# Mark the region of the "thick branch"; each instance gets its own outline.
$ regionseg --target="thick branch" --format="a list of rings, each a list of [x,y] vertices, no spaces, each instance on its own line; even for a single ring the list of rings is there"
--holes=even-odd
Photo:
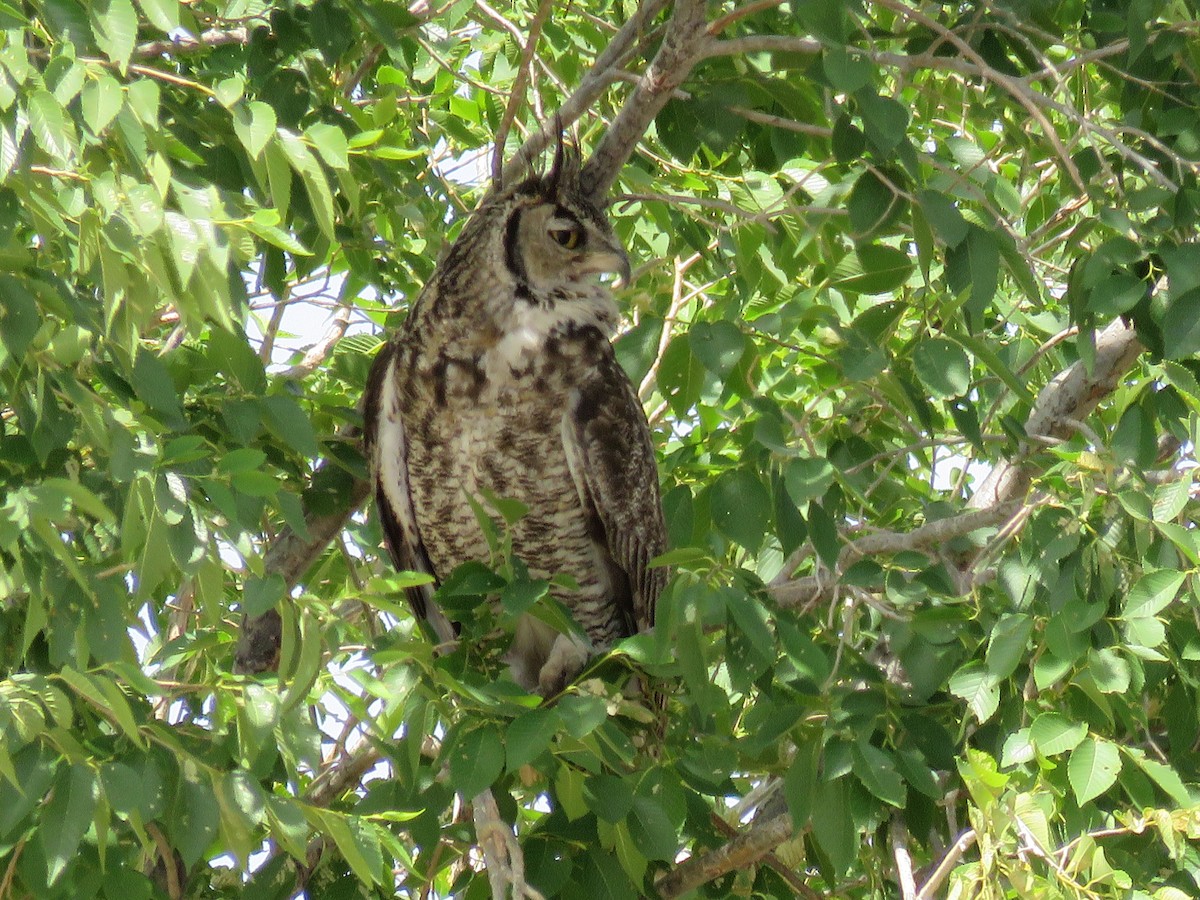
[[[684,895],[698,887],[728,872],[748,867],[793,836],[794,827],[791,815],[785,812],[751,828],[726,844],[710,852],[689,858],[659,880],[657,886],[660,895],[666,900]]]
[[[1025,424],[1026,434],[1033,438],[1062,438],[1071,432],[1075,423],[1085,418],[1103,398],[1110,394],[1133,365],[1143,349],[1134,329],[1118,318],[1096,336],[1094,366],[1090,369],[1081,359],[1052,379],[1041,392]],[[1027,460],[1039,444],[1035,441],[1026,441],[1011,459],[997,464],[979,486],[971,498],[969,506],[975,509],[988,509],[1024,497],[1034,473]]]
[[[1019,510],[1019,502],[1008,502],[927,523],[908,532],[879,531],[864,536],[845,545],[839,555],[838,568],[841,572],[855,561],[866,556],[892,554],[909,550],[919,550],[942,545],[951,540],[982,528],[998,525]],[[771,586],[771,594],[781,607],[801,607],[816,601],[834,586],[837,577],[813,575],[781,582]]]
[[[211,29],[203,32],[197,37],[182,35],[177,39],[170,39],[151,42],[140,45],[134,51],[134,59],[145,59],[166,56],[174,56],[202,51],[231,44],[245,45],[249,40],[249,32],[247,28],[239,26],[225,30]]]
[[[575,90],[559,109],[556,118],[546,122],[541,129],[530,136],[523,145],[504,166],[502,183],[508,183],[526,173],[532,161],[552,142],[558,139],[558,127],[569,127],[592,105],[601,94],[619,75],[622,64],[648,26],[667,5],[667,0],[645,0],[634,14],[614,36]]]
[[[342,528],[347,519],[363,502],[370,493],[370,484],[366,479],[353,482],[345,506],[332,513],[306,515],[307,537],[302,538],[286,527],[274,540],[265,557],[265,573],[281,575],[289,588],[295,585]],[[234,671],[253,674],[274,670],[277,665],[282,638],[282,619],[275,609],[261,615],[244,618],[241,635],[235,652]]]
[[[703,55],[711,38],[707,32],[706,5],[702,0],[677,0],[673,14],[658,52],[584,168],[581,180],[582,187],[595,198],[606,195],[621,168],[650,124]]]

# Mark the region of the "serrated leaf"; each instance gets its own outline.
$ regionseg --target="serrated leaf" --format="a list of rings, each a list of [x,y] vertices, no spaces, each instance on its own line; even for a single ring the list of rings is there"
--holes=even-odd
[[[324,123],[317,123],[306,129],[305,134],[316,149],[321,158],[330,168],[340,171],[345,171],[349,169],[348,148],[348,141],[343,131],[335,125]]]
[[[335,210],[329,184],[324,172],[308,147],[299,137],[282,129],[279,133],[283,151],[292,167],[296,171],[305,187],[316,222],[323,235],[330,240],[334,239]]]
[[[1068,777],[1078,804],[1083,805],[1108,790],[1115,782],[1121,770],[1120,754],[1116,746],[1108,741],[1088,737],[1071,752],[1067,769]]]
[[[1030,737],[1038,751],[1043,756],[1050,757],[1069,751],[1077,747],[1087,734],[1087,724],[1073,722],[1059,713],[1045,713],[1038,716],[1030,726]]]
[[[91,769],[82,762],[60,768],[45,814],[45,826],[37,830],[45,856],[47,869],[47,882],[52,885],[57,881],[67,866],[75,857],[83,837],[91,823],[96,803],[96,779]]]
[[[726,321],[719,321],[714,323],[700,322],[693,325],[687,335],[691,351],[704,366],[720,378],[726,377],[738,363],[745,351],[747,338],[734,323]]]
[[[875,796],[886,803],[901,808],[905,806],[907,795],[904,782],[896,766],[895,760],[888,752],[864,741],[857,741],[852,748],[853,771],[865,787]]]
[[[715,480],[710,491],[709,500],[713,524],[723,534],[749,550],[756,551],[760,546],[770,524],[771,504],[769,491],[757,476],[745,470],[726,471]]]
[[[93,80],[87,83],[81,92],[80,101],[84,121],[95,136],[100,136],[119,112],[124,103],[124,94],[118,82],[108,74],[102,72]]]
[[[985,661],[988,672],[998,680],[1004,680],[1011,676],[1025,655],[1028,642],[1033,630],[1034,622],[1030,616],[1023,614],[1004,615],[994,626],[990,636]]]
[[[1194,288],[1177,297],[1173,295],[1162,322],[1164,355],[1169,359],[1185,359],[1193,356],[1200,351],[1200,288]]]
[[[182,779],[180,786],[181,795],[172,829],[174,844],[187,867],[191,866],[203,856],[217,836],[220,822],[220,811],[211,780],[204,776],[197,774]]]
[[[106,55],[124,72],[131,56],[136,42],[138,23],[137,14],[130,0],[92,0],[90,8],[93,31],[97,44]]]
[[[984,667],[982,663],[974,661],[961,668],[950,680],[948,686],[952,693],[966,701],[970,709],[980,723],[986,722],[995,712],[999,703],[999,693],[998,682]]]
[[[532,762],[546,750],[561,724],[558,712],[554,708],[540,707],[523,713],[511,722],[505,734],[507,770],[514,772],[523,766]]]
[[[173,0],[138,0],[143,12],[152,25],[167,35],[180,26],[179,11],[181,5]]]
[[[276,132],[277,121],[275,111],[263,101],[251,101],[234,109],[232,118],[234,130],[250,157],[257,159],[271,138]]]
[[[1126,755],[1133,759],[1136,765],[1176,803],[1183,807],[1190,807],[1195,804],[1195,799],[1173,767],[1148,758],[1144,752],[1138,748],[1123,748]]]
[[[970,387],[971,364],[967,354],[956,343],[940,338],[922,340],[916,347],[913,354],[913,367],[918,377],[934,397],[945,399],[964,396]]]
[[[1134,584],[1127,595],[1121,618],[1132,619],[1155,616],[1175,599],[1186,576],[1186,573],[1170,570],[1159,570],[1145,575]]]
[[[456,791],[466,798],[473,798],[491,785],[503,770],[505,757],[503,745],[497,732],[491,727],[486,725],[466,731],[451,748],[449,758],[449,770],[450,783]]]
[[[65,163],[69,161],[73,155],[73,135],[69,128],[63,108],[51,93],[43,89],[38,89],[31,94],[26,106],[31,130],[38,146],[57,161]]]

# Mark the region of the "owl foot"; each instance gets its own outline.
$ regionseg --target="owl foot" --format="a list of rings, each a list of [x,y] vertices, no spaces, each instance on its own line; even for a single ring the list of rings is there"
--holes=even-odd
[[[574,635],[559,634],[555,639],[549,655],[538,674],[538,693],[545,697],[552,697],[566,688],[584,668],[591,656],[591,648],[585,641]]]

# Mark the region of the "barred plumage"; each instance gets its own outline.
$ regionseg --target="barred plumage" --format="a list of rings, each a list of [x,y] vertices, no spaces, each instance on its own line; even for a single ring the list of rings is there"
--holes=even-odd
[[[559,152],[550,174],[495,193],[476,211],[416,302],[403,326],[385,343],[373,365],[365,400],[366,436],[376,484],[376,502],[395,565],[443,578],[462,561],[489,559],[489,548],[471,501],[488,494],[521,501],[529,510],[513,527],[513,548],[535,577],[572,575],[578,590],[554,590],[588,635],[592,646],[583,646],[528,615],[518,623],[508,658],[514,678],[527,689],[555,693],[577,674],[589,654],[650,626],[665,574],[647,565],[666,545],[656,470],[647,422],[633,387],[618,364],[610,342],[619,316],[611,294],[597,273],[622,272],[628,281],[628,262],[602,210],[578,189],[578,161]],[[441,640],[452,640],[456,627],[431,603],[431,587],[410,590],[410,600]]]

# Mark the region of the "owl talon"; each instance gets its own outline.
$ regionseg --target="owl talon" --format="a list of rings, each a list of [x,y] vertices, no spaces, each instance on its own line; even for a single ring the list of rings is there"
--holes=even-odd
[[[538,693],[545,697],[552,697],[562,692],[586,666],[591,654],[591,647],[578,636],[561,634],[556,637],[549,656],[538,673]]]

